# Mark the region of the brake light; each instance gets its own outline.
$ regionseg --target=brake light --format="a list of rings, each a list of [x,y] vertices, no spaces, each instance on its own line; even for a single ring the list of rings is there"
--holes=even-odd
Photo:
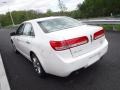
[[[50,44],[53,49],[57,51],[65,50],[71,48],[81,45],[88,43],[88,38],[85,36],[81,37],[65,40],[61,41],[50,41]]]
[[[95,40],[105,35],[105,33],[104,29],[103,29],[99,31],[94,34],[94,40]]]

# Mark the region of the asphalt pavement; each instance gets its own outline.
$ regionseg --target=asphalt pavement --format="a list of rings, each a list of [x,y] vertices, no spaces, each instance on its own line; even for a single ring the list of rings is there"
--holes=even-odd
[[[118,32],[107,32],[106,35],[109,42],[109,49],[107,54],[99,61],[86,69],[81,69],[76,72],[72,73],[69,77],[65,78],[58,77],[51,75],[46,75],[48,76],[44,79],[41,78],[37,76],[37,75],[34,71],[31,63],[25,58],[20,54],[15,54],[13,50],[10,42],[10,38],[9,33],[13,30],[10,30],[0,29],[0,51],[2,55],[3,61],[7,75],[11,89],[12,90],[120,90],[120,33]]]

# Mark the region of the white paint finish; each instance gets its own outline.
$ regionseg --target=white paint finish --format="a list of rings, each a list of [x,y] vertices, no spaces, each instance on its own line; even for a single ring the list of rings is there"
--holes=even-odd
[[[7,78],[4,67],[1,56],[0,54],[0,90],[10,90],[10,88]]]

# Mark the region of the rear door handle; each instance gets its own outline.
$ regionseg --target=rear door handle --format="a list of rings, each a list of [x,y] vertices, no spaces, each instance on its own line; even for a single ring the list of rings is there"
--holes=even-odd
[[[30,42],[28,41],[25,42],[28,44],[30,44]]]

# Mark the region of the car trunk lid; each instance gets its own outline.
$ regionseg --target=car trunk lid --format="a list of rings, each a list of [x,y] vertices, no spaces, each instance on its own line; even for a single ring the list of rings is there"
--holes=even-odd
[[[49,33],[49,35],[53,37],[57,37],[62,40],[59,41],[63,41],[67,42],[64,44],[66,44],[70,47],[66,48],[69,49],[71,53],[72,57],[77,57],[84,54],[89,52],[95,49],[100,46],[103,42],[105,37],[101,37],[100,34],[101,36],[103,32],[99,32],[103,29],[102,27],[94,26],[87,25],[84,25],[76,27],[63,30],[55,32]],[[58,52],[60,51],[62,50],[58,50]],[[95,36],[96,38],[93,37]],[[100,37],[102,38],[99,38]]]

